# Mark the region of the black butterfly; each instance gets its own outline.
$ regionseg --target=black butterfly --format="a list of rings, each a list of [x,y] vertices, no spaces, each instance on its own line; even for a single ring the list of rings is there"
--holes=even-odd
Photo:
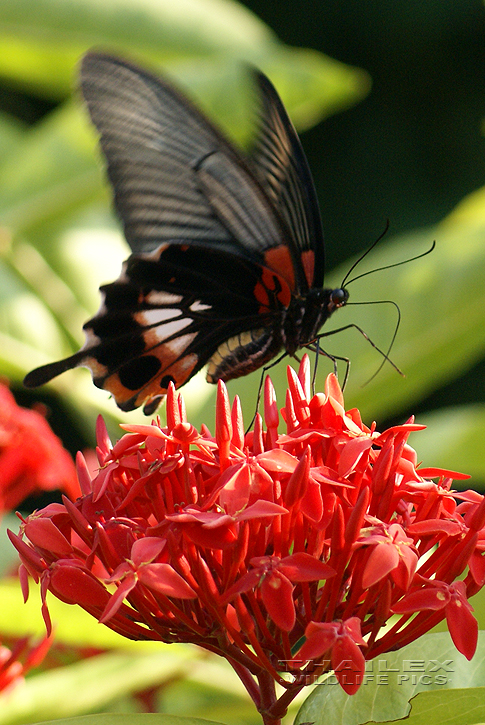
[[[101,288],[103,299],[99,312],[85,324],[86,342],[80,351],[66,359],[40,367],[27,375],[24,384],[33,388],[76,366],[90,367],[95,385],[111,392],[121,410],[131,410],[143,404],[147,415],[155,410],[171,381],[179,388],[208,363],[207,381],[230,380],[262,367],[283,350],[290,355],[316,341],[320,328],[335,309],[347,304],[347,289],[323,289],[324,245],[316,195],[310,171],[295,130],[271,82],[261,73],[253,72],[261,97],[259,136],[250,155],[244,156],[182,95],[167,82],[122,59],[91,52],[84,57],[81,70],[81,88],[92,119],[97,128],[114,190],[115,204],[133,253],[125,262],[119,279]]]

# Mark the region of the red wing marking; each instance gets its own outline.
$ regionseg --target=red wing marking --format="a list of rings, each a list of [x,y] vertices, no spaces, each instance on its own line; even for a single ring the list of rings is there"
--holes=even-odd
[[[260,310],[261,311],[270,307],[270,301],[267,289],[264,284],[259,280],[254,287],[254,295],[255,297],[261,305]]]
[[[278,276],[284,279],[292,292],[295,292],[295,281],[293,263],[288,247],[285,245],[280,245],[267,250],[264,255],[265,264],[272,270],[276,272]]]
[[[260,312],[264,313],[275,306],[274,297],[284,307],[288,307],[291,300],[291,292],[286,280],[275,273],[272,270],[265,267],[262,271],[262,275],[261,280],[257,282],[254,288],[254,295],[261,305]]]
[[[315,255],[313,250],[307,250],[302,252],[301,257],[301,261],[309,289],[313,288],[314,275],[315,261]]]

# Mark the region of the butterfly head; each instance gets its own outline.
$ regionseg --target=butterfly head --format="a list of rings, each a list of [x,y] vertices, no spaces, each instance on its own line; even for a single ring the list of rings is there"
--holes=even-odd
[[[338,288],[331,291],[327,309],[329,314],[330,314],[335,310],[345,306],[349,298],[349,291],[345,288]]]

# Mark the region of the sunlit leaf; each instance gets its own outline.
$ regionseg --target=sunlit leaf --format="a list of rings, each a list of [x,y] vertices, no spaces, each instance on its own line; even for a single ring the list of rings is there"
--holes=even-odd
[[[347,106],[369,90],[367,74],[327,58],[318,52],[289,48],[280,43],[274,33],[248,9],[233,0],[180,0],[174,3],[169,0],[132,0],[128,2],[97,2],[93,0],[4,0],[0,9],[0,75],[14,81],[24,89],[59,99],[69,96],[72,85],[74,67],[82,53],[93,46],[104,47],[160,67],[173,67],[183,79],[184,71],[197,70],[197,83],[204,82],[204,77],[210,77],[212,87],[219,87],[225,101],[224,109],[231,109],[233,104],[229,96],[237,100],[241,95],[240,82],[234,86],[227,85],[226,69],[231,66],[231,59],[253,64],[272,74],[276,85],[281,81],[292,89],[288,99],[283,95],[291,110],[295,106],[297,121],[307,126],[335,108]]]
[[[478,687],[458,690],[447,691],[422,692],[411,700],[411,711],[405,725],[439,725],[444,722],[448,725],[471,725],[485,722],[485,687]],[[397,722],[396,719],[388,722]]]
[[[384,722],[405,718],[411,710],[410,700],[418,693],[436,691],[441,695],[448,690],[468,688],[482,688],[485,678],[485,637],[483,631],[480,635],[477,651],[472,661],[468,662],[454,647],[448,633],[427,635],[397,652],[385,654],[369,663],[364,682],[358,692],[352,696],[347,696],[331,676],[327,683],[317,686],[300,710],[295,723],[312,722],[319,725],[330,722],[334,725],[360,725],[369,721]],[[428,719],[428,723],[439,723],[444,721]]]

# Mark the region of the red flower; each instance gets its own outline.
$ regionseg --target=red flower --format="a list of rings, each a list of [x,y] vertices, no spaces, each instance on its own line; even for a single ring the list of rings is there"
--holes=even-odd
[[[401,525],[395,523],[388,525],[380,523],[363,531],[363,535],[357,540],[357,545],[367,545],[371,550],[365,563],[362,578],[362,584],[364,588],[368,588],[390,575],[397,585],[406,591],[415,572],[418,559],[413,538],[407,537]]]
[[[226,594],[225,598],[227,602],[236,595],[257,588],[261,589],[261,597],[269,616],[277,626],[284,631],[291,631],[295,625],[296,617],[295,607],[293,599],[293,583],[323,580],[335,575],[335,571],[330,566],[303,552],[280,559],[274,556],[253,557],[250,561],[251,568]]]
[[[265,431],[258,414],[252,431],[245,435],[238,399],[230,409],[226,388],[219,384],[215,438],[204,427],[200,433],[185,420],[183,399],[171,387],[167,399],[167,425],[122,426],[128,432],[112,447],[102,423],[98,427],[99,472],[92,481],[81,459],[77,468],[83,497],[38,511],[23,523],[20,536],[10,535],[26,569],[41,585],[44,615],[50,627],[45,597],[47,590],[67,602],[76,603],[113,629],[131,638],[195,643],[229,659],[268,723],[278,719],[303,685],[333,667],[348,694],[359,689],[365,659],[408,644],[446,616],[456,646],[468,656],[473,655],[475,625],[467,599],[484,584],[485,499],[476,492],[453,493],[450,480],[467,476],[437,469],[417,469],[416,455],[406,442],[410,433],[424,428],[411,420],[381,433],[364,425],[357,410],[345,411],[342,394],[334,375],[328,377],[325,392],[310,396],[309,360],[305,355],[298,375],[290,368],[286,407],[281,410],[287,432],[278,434],[280,419],[270,379],[265,380]],[[287,691],[277,701],[273,684],[277,682]],[[400,615],[394,627],[382,627],[393,614]],[[439,478],[438,483],[423,478],[423,474]],[[463,583],[453,582],[465,572]],[[290,681],[279,673],[290,672]]]
[[[43,416],[38,411],[26,409],[17,405],[12,394],[5,385],[0,384],[0,514],[13,509],[26,498],[34,492],[59,489],[65,491],[71,498],[79,495],[79,486],[77,482],[74,465],[71,458],[51,429]]]
[[[305,630],[306,641],[299,650],[294,660],[295,666],[310,660],[319,660],[327,653],[331,652],[331,665],[342,687],[347,694],[354,694],[359,688],[362,683],[365,670],[365,659],[359,646],[368,646],[361,634],[359,617],[352,617],[344,622],[322,623],[311,622]]]
[[[440,581],[423,581],[423,587],[410,593],[393,606],[394,613],[404,614],[432,610],[436,611],[444,610],[449,630],[454,643],[457,648],[467,659],[471,660],[475,652],[478,638],[478,623],[471,613],[474,609],[467,600],[465,583],[461,580],[449,585]]]

